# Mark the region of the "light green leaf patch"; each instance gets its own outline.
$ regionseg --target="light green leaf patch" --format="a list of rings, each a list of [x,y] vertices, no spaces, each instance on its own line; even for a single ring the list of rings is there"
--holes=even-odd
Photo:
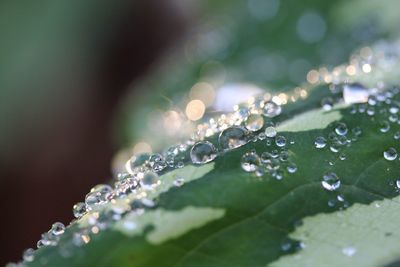
[[[321,214],[303,219],[304,224],[291,233],[290,237],[304,242],[305,247],[300,252],[282,257],[271,265],[276,267],[291,266],[333,266],[331,265],[344,267],[349,266],[382,266],[400,258],[400,234],[398,230],[400,218],[400,196],[391,200],[389,199],[374,202],[369,205],[356,204],[344,211],[335,213],[325,214]]]
[[[158,245],[166,241],[180,236],[192,230],[203,226],[212,221],[222,218],[226,210],[213,208],[188,206],[179,211],[170,211],[162,209],[151,211],[149,211],[142,215],[138,215],[134,213],[129,214],[122,220],[116,224],[115,228],[125,234],[131,236],[141,235],[146,227],[152,225],[153,227],[150,232],[147,232],[146,239],[149,243]]]
[[[321,109],[313,110],[304,113],[300,115],[294,117],[284,122],[277,127],[277,131],[283,131],[292,132],[305,131],[319,129],[323,129],[327,127],[330,123],[341,119],[342,115],[338,109],[333,110],[328,112]]]

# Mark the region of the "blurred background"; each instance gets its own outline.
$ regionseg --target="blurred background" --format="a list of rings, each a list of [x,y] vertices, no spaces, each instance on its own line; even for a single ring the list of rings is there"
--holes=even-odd
[[[219,112],[231,111],[233,106],[254,94],[287,91],[305,83],[314,83],[313,72],[322,72],[347,61],[352,50],[384,40],[398,38],[400,17],[397,11],[400,5],[397,0],[338,0],[332,1],[298,0],[162,1],[153,0],[87,1],[5,1],[0,2],[0,184],[2,190],[0,203],[4,216],[0,219],[1,263],[20,260],[23,249],[36,246],[41,233],[46,231],[55,220],[67,224],[72,218],[72,206],[83,198],[93,185],[106,182],[135,154],[160,150],[187,138],[195,130],[198,123]],[[279,101],[287,101],[283,95]]]

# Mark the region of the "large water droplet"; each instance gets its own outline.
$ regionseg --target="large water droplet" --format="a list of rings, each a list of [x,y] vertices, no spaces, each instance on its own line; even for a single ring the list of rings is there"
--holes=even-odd
[[[345,102],[345,103],[349,104],[356,103],[364,103],[368,101],[369,93],[367,89],[362,85],[358,83],[354,83],[350,84],[345,84],[343,88],[343,98]]]
[[[295,173],[297,170],[297,165],[294,163],[289,163],[289,165],[287,167],[287,171],[290,173]]]
[[[345,123],[338,123],[335,129],[335,132],[339,135],[343,136],[347,134],[348,130],[348,129]]]
[[[263,127],[264,123],[264,120],[262,116],[258,114],[251,114],[247,119],[245,123],[245,127],[249,130],[254,132],[259,130]]]
[[[286,144],[286,138],[283,136],[278,136],[275,138],[275,142],[278,147],[284,147]]]
[[[271,101],[267,101],[269,102],[266,102],[264,107],[263,114],[266,116],[270,118],[280,115],[280,114],[282,110],[281,106]]]
[[[145,153],[140,153],[142,154],[134,155],[130,160],[130,165],[132,170],[133,170],[138,167],[142,166],[148,159],[149,161],[150,155],[151,154]]]
[[[338,189],[340,187],[341,183],[341,182],[338,176],[333,172],[329,172],[323,176],[323,180],[321,183],[324,189],[328,190],[329,191],[334,191]]]
[[[167,164],[165,160],[161,154],[153,154],[149,159],[149,164],[153,171],[158,172],[162,171],[163,169],[167,167]]]
[[[247,137],[247,130],[240,126],[233,126],[229,128],[228,128],[221,132],[219,136],[219,144],[221,148],[225,150],[230,149],[236,148],[242,146],[246,144],[248,140]]]
[[[395,149],[392,147],[390,148],[383,153],[385,159],[391,161],[395,160],[397,157],[397,153],[396,149]]]
[[[270,126],[265,129],[265,135],[270,138],[271,138],[275,137],[277,133],[276,129],[272,126]]]
[[[320,136],[316,138],[314,143],[316,148],[324,148],[326,146],[327,142],[327,141],[324,137]]]
[[[258,155],[257,155],[255,151],[251,151],[246,153],[242,156],[241,162],[241,166],[244,171],[249,172],[253,172],[257,170],[259,165],[260,165],[260,159]]]
[[[52,234],[57,235],[55,236],[62,235],[64,233],[65,229],[65,227],[63,223],[59,222],[55,222],[52,226],[50,232],[51,230]]]
[[[149,171],[151,172],[146,172],[143,176],[143,177],[140,181],[140,183],[141,187],[145,190],[152,190],[160,184],[160,180],[158,175],[156,174],[158,173],[153,172]]]
[[[211,143],[207,141],[202,141],[204,142],[199,142],[195,144],[192,148],[190,152],[190,156],[193,163],[194,164],[202,164],[207,163],[213,160],[214,160],[217,155],[216,149],[214,145]]]
[[[86,212],[86,204],[82,202],[79,202],[73,206],[73,213],[75,218],[81,218]]]
[[[113,191],[110,185],[100,184],[92,188],[90,192],[86,195],[85,199],[86,207],[89,210],[93,209],[94,205],[102,204],[108,201],[112,195]]]
[[[383,133],[385,133],[389,131],[390,129],[390,123],[387,121],[383,121],[379,123],[379,131]]]

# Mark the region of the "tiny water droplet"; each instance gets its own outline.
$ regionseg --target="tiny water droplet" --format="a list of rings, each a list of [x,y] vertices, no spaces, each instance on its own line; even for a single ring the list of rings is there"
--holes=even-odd
[[[285,252],[290,250],[292,246],[292,244],[290,240],[285,240],[281,242],[281,247],[282,251],[284,251]]]
[[[269,101],[265,103],[263,113],[265,116],[271,118],[280,115],[282,110],[281,106],[271,101]]]
[[[174,181],[174,185],[178,187],[182,186],[184,183],[184,179],[182,178],[176,178]]]
[[[263,126],[264,124],[264,120],[262,116],[258,114],[252,114],[246,119],[245,126],[248,130],[249,130],[253,132],[260,130]]]
[[[355,254],[356,254],[357,251],[356,248],[349,246],[351,247],[346,247],[342,249],[342,253],[347,256],[350,257],[351,257]]]
[[[326,146],[327,142],[327,141],[324,137],[320,136],[316,138],[314,143],[316,148],[324,148]]]
[[[329,191],[334,191],[338,189],[340,187],[341,183],[341,182],[338,176],[333,172],[329,172],[323,176],[323,180],[321,183],[324,189],[328,190]]]
[[[247,130],[244,128],[240,126],[233,126],[224,130],[223,130],[219,136],[219,144],[221,148],[225,150],[229,149],[233,149],[242,146],[246,144],[248,140],[247,137]]]
[[[353,127],[352,131],[355,136],[360,136],[362,133],[362,129],[358,126],[354,128]]]
[[[346,155],[343,153],[342,152],[339,156],[339,159],[342,160],[346,160]]]
[[[391,161],[395,160],[397,157],[397,153],[396,149],[395,149],[392,147],[390,148],[383,153],[385,159]]]
[[[276,136],[275,140],[275,144],[279,147],[284,147],[286,144],[286,138],[283,136]]]
[[[192,148],[190,152],[190,156],[193,163],[194,164],[204,164],[209,162],[215,159],[217,155],[217,152],[215,146],[211,143],[207,141],[202,141],[204,142],[199,142],[195,144]]]
[[[260,165],[260,159],[258,155],[257,155],[255,151],[251,151],[246,153],[242,156],[241,162],[241,166],[244,171],[249,172],[253,172],[257,170],[259,165]]]

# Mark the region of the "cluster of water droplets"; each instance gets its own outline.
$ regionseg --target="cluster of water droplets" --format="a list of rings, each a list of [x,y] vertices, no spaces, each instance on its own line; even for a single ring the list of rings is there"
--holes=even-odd
[[[74,218],[86,222],[78,225],[71,238],[59,245],[59,253],[64,257],[71,257],[73,248],[89,243],[92,236],[107,228],[127,214],[133,213],[139,216],[149,209],[155,208],[157,204],[150,196],[163,182],[160,176],[169,170],[181,168],[188,163],[199,165],[211,162],[227,151],[241,147],[250,142],[265,142],[265,150],[259,153],[255,150],[249,150],[242,155],[240,165],[243,171],[259,176],[270,175],[278,180],[297,172],[298,167],[291,159],[289,146],[294,144],[293,140],[289,141],[286,137],[278,132],[275,118],[281,114],[283,106],[277,101],[260,97],[247,104],[235,107],[235,112],[228,114],[223,114],[216,118],[212,118],[206,123],[199,125],[198,129],[187,142],[170,147],[161,153],[135,155],[126,163],[126,172],[119,173],[112,185],[103,184],[93,187],[82,202],[76,203],[73,207]],[[372,119],[377,126],[377,132],[383,134],[392,134],[394,140],[400,140],[399,101],[394,99],[400,91],[396,86],[388,90],[378,87],[368,89],[359,83],[348,83],[349,77],[345,73],[346,65],[327,74],[333,77],[329,87],[333,95],[321,99],[321,106],[326,112],[330,112],[336,104],[344,103],[350,105],[349,110],[350,114],[364,114]],[[350,129],[345,122],[336,122],[329,134],[317,136],[314,141],[315,149],[321,150],[328,149],[335,157],[328,165],[333,166],[336,160],[347,160],[345,150],[359,139],[363,135],[362,125]],[[328,171],[321,178],[321,185],[324,190],[337,193],[334,199],[329,199],[328,206],[334,207],[341,202],[345,208],[348,204],[343,195],[338,192],[342,183],[340,178],[334,171]],[[38,248],[57,245],[65,230],[65,226],[58,222],[52,225],[51,229],[43,234],[37,244]],[[353,56],[352,66],[358,68],[368,64],[377,69],[390,67],[393,59],[380,54],[379,59],[372,55],[366,59],[359,56]],[[399,159],[396,148],[391,146],[382,151],[385,160],[392,161]],[[23,252],[23,262],[32,262],[35,257],[35,250],[31,248]],[[397,61],[400,57],[400,50],[396,47],[384,47],[383,51],[396,56]],[[352,247],[345,247],[342,253],[351,257],[357,250]],[[185,177],[178,177],[173,184],[178,187],[184,185]],[[281,246],[282,251],[289,251],[293,244],[284,241]],[[218,134],[218,140],[213,142],[205,139]],[[395,181],[395,187],[400,190],[400,178]],[[304,247],[304,243],[299,243],[297,247]],[[135,227],[133,224],[126,227]]]

